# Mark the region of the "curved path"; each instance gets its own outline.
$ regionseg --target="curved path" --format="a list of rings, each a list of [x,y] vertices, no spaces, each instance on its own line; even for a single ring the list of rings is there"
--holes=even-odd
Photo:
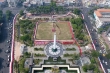
[[[12,40],[11,53],[11,58],[9,70],[9,73],[13,73],[13,67],[14,55],[14,45],[15,41],[14,43],[15,36],[14,38],[15,32],[14,30],[16,29],[14,29],[15,27],[16,18],[18,14],[16,14],[13,20],[13,27]]]

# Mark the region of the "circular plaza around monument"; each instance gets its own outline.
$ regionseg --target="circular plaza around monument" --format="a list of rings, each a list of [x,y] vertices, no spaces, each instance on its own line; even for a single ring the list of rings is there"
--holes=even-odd
[[[44,50],[45,54],[49,57],[58,57],[62,55],[63,55],[64,48],[61,43],[57,42],[56,43],[56,48],[54,50],[53,46],[54,48],[53,42],[51,42],[47,44],[44,48]]]

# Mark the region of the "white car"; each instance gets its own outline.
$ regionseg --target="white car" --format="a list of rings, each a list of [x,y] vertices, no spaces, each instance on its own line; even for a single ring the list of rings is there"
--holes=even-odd
[[[6,49],[6,53],[9,53],[11,51],[7,50]]]
[[[106,61],[105,63],[107,65],[108,65]]]
[[[8,40],[7,43],[9,42]]]
[[[10,61],[9,57],[8,60],[9,61]]]
[[[102,62],[104,63],[104,59]]]
[[[10,48],[10,46],[7,47]]]
[[[8,59],[10,56],[11,55],[8,55]]]

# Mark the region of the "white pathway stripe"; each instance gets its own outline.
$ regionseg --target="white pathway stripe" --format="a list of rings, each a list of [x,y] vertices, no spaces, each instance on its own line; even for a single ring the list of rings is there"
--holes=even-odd
[[[88,33],[92,42],[92,44],[95,51],[96,49],[96,48],[91,37],[91,35],[88,29],[86,24],[84,23],[86,27]],[[98,59],[100,63],[102,69],[104,73],[106,73],[102,64],[99,57],[98,58]],[[84,20],[84,16],[81,12],[83,18]]]
[[[11,53],[11,58],[9,70],[9,73],[13,73],[13,67],[14,55],[14,36],[15,32],[14,29],[16,18],[18,14],[16,14],[13,20],[13,29],[12,40]]]
[[[34,70],[43,70],[44,67],[52,67],[56,66],[61,67],[67,67],[69,71],[70,70],[77,70],[77,73],[81,73],[80,72],[79,68],[70,68],[70,66],[68,65],[42,65],[42,67],[40,68],[32,68],[32,73],[34,73]]]

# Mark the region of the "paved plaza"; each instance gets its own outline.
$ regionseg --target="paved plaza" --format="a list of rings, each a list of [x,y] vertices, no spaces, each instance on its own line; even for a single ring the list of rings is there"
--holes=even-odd
[[[54,48],[53,43],[54,42],[51,42],[45,46],[44,51],[47,56],[54,57],[58,57],[62,55],[63,55],[64,48],[63,47],[61,43],[56,42],[56,48],[54,50],[53,46]]]

